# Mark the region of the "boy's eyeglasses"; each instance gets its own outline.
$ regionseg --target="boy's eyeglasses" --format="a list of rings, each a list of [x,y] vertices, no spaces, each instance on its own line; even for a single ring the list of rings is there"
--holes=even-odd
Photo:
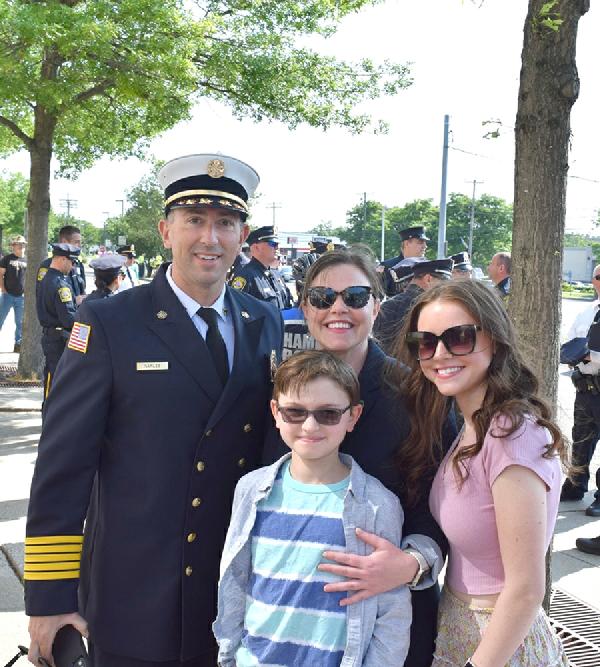
[[[406,340],[409,349],[418,361],[432,359],[437,349],[439,341],[441,340],[449,353],[454,356],[464,356],[472,353],[475,347],[477,331],[482,331],[481,326],[470,324],[465,324],[452,327],[447,329],[439,336],[433,333],[425,331],[408,332]]]
[[[310,287],[307,291],[307,298],[310,304],[315,308],[324,310],[333,306],[338,296],[341,295],[344,304],[350,308],[355,309],[359,309],[365,307],[369,301],[372,291],[371,286],[350,286],[339,292],[327,287]]]
[[[296,424],[304,423],[311,414],[320,425],[335,425],[339,424],[343,414],[353,406],[349,405],[344,409],[336,408],[322,408],[314,410],[308,410],[304,408],[294,407],[284,407],[277,404],[277,408],[284,422]]]

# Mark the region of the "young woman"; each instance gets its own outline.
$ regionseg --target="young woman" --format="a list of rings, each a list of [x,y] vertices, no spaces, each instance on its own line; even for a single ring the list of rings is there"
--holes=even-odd
[[[310,333],[318,346],[350,364],[359,376],[363,413],[355,428],[344,440],[341,451],[352,456],[363,469],[399,496],[405,511],[404,538],[400,549],[382,538],[361,533],[361,537],[374,548],[370,557],[328,551],[325,558],[338,564],[322,564],[320,568],[347,578],[342,582],[326,586],[329,592],[349,592],[343,604],[352,604],[403,584],[411,585],[413,614],[409,653],[404,667],[431,667],[439,592],[437,580],[446,550],[446,541],[428,509],[428,496],[436,465],[435,461],[423,463],[423,474],[408,494],[403,461],[411,454],[406,445],[409,421],[402,397],[384,381],[384,369],[396,363],[382,351],[370,337],[373,323],[378,313],[382,291],[373,256],[366,249],[350,248],[326,252],[311,265],[306,273],[301,305]],[[287,450],[276,432],[271,433],[266,449],[266,463],[272,463]],[[454,422],[450,420],[444,434],[446,444],[450,446],[455,434]]]
[[[437,442],[448,402],[454,398],[464,417],[464,427],[437,470],[430,494],[430,510],[449,540],[448,566],[438,617],[438,634],[432,667],[521,667],[569,665],[561,646],[541,608],[545,587],[545,555],[555,527],[561,484],[561,459],[565,462],[565,445],[559,429],[551,422],[549,409],[537,395],[538,382],[518,351],[514,330],[499,297],[484,285],[475,281],[446,283],[427,291],[416,301],[397,340],[396,355],[410,367],[405,396],[411,422],[409,442],[417,457],[409,472],[409,483],[421,474],[424,460],[437,456],[431,443]]]

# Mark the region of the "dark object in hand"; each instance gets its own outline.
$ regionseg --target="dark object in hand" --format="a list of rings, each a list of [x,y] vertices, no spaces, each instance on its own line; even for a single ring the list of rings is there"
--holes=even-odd
[[[589,353],[588,342],[588,337],[578,337],[568,341],[561,345],[560,352],[560,363],[574,366],[583,361]]]
[[[52,649],[53,656],[56,667],[92,667],[90,660],[81,635],[72,625],[66,625],[59,630],[55,638]],[[40,657],[37,662],[44,667],[50,665],[44,658]]]

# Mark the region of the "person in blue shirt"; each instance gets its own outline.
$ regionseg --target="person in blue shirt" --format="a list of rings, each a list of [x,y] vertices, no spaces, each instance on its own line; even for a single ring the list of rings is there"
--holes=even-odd
[[[358,379],[350,365],[325,351],[306,351],[291,357],[280,365],[275,376],[271,410],[282,437],[291,452],[270,466],[245,475],[236,486],[231,520],[221,562],[217,620],[213,627],[219,646],[219,664],[223,667],[252,667],[261,665],[338,667],[342,664],[367,667],[402,666],[408,652],[411,618],[411,596],[405,585],[352,606],[344,606],[345,593],[329,594],[324,591],[324,585],[340,579],[321,570],[322,553],[326,550],[347,550],[365,554],[368,547],[357,538],[362,529],[383,536],[398,546],[401,541],[403,513],[398,497],[361,469],[351,457],[338,453],[346,433],[352,431],[362,412]]]

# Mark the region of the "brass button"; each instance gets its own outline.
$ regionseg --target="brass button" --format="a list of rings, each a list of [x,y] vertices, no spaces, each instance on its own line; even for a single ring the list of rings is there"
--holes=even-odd
[[[252,429],[252,425],[249,423],[248,423],[244,425],[243,429],[245,433],[249,433]]]
[[[193,532],[189,534],[188,533],[187,540],[190,544],[191,543],[195,541],[197,536],[196,533]]]
[[[191,566],[187,566],[185,569],[185,573],[188,577],[192,575],[193,569]]]
[[[241,468],[245,467],[246,463],[246,459],[242,457],[238,460],[237,465]]]
[[[210,437],[212,434],[212,429],[210,429],[206,431],[205,434],[206,437]]]
[[[204,471],[205,467],[205,465],[203,461],[198,461],[196,466],[198,471],[199,472],[200,472]]]
[[[192,507],[196,508],[200,506],[201,502],[202,502],[200,498],[197,497],[192,500]]]

